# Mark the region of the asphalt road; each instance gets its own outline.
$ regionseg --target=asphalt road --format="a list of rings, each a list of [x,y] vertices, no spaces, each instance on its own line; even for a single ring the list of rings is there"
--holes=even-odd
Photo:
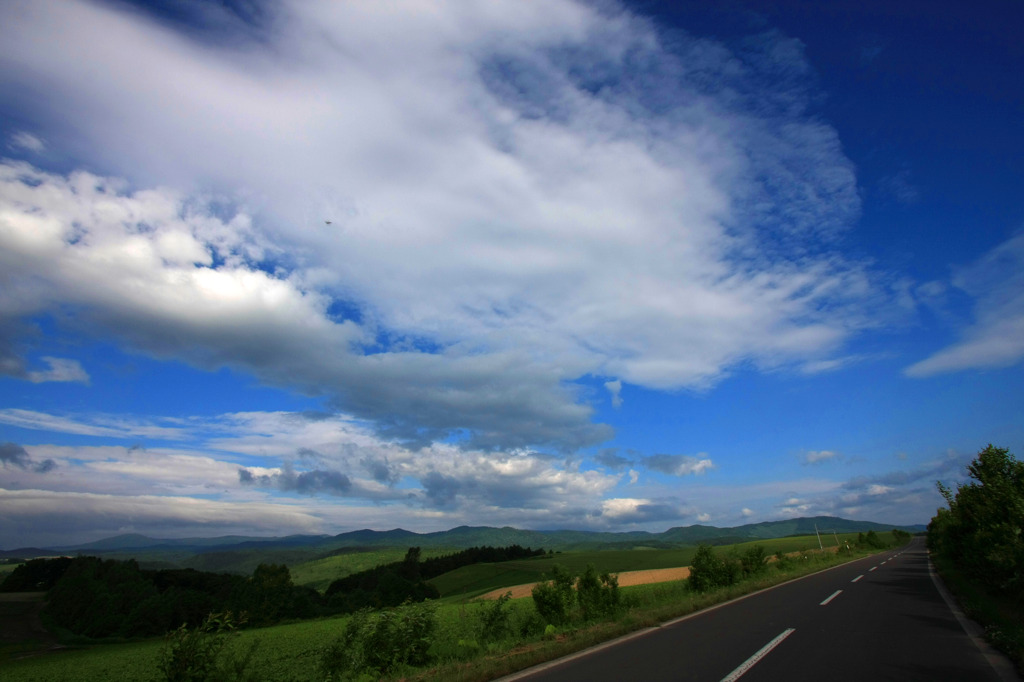
[[[794,581],[653,629],[623,641],[520,673],[505,680],[568,681],[670,680],[768,682],[896,680],[995,682],[1002,679],[965,631],[931,579],[923,538],[915,538],[907,547],[860,560]]]

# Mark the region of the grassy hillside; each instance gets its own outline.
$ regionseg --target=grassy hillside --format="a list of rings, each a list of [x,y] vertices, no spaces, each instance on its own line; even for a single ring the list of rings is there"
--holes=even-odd
[[[502,547],[512,545],[549,550],[576,551],[651,549],[672,549],[695,545],[701,542],[718,545],[748,540],[812,534],[816,525],[821,532],[887,531],[894,526],[830,517],[812,517],[769,522],[724,528],[700,525],[672,528],[660,533],[642,532],[597,532],[566,530],[525,530],[509,527],[460,527],[434,533],[416,533],[401,529],[385,531],[359,530],[332,536],[294,536],[267,538],[234,536],[164,540],[138,535],[124,535],[86,544],[54,549],[26,549],[0,552],[0,556],[30,557],[80,553],[118,559],[132,558],[149,567],[189,567],[209,571],[248,574],[260,563],[284,563],[291,567],[345,550],[405,550],[413,545],[428,550],[457,550],[477,546]],[[922,531],[924,526],[899,527],[912,533]]]
[[[290,567],[293,584],[311,587],[321,592],[334,580],[381,565],[403,560],[407,550],[396,548],[381,548],[379,549],[358,549],[350,551],[344,550],[334,555],[296,564]],[[447,548],[434,548],[421,551],[421,560],[453,553],[459,550]]]
[[[428,581],[445,597],[461,596],[470,597],[496,589],[542,580],[554,565],[558,564],[575,572],[582,572],[590,563],[600,572],[619,572],[688,566],[696,550],[696,546],[675,549],[623,550],[568,552],[525,560],[466,566]],[[748,541],[721,548],[717,551],[743,551],[754,545],[761,545],[770,556],[777,552],[788,553],[819,548],[818,538],[814,535]],[[857,533],[822,536],[822,546],[833,547],[839,542],[855,540]],[[883,534],[888,542],[890,536]]]
[[[809,562],[792,562],[792,573],[769,576],[748,586],[740,585],[718,594],[697,597],[680,582],[623,588],[633,606],[617,623],[595,625],[575,633],[572,626],[560,630],[556,638],[536,634],[500,642],[494,649],[464,646],[479,637],[483,613],[493,607],[493,602],[466,602],[464,598],[447,598],[436,604],[438,625],[431,651],[437,657],[437,667],[417,679],[492,679],[520,667],[568,653],[643,626],[673,618],[725,599],[851,558],[817,553]],[[158,680],[157,659],[165,640],[157,639],[130,643],[93,645],[89,648],[14,660],[0,653],[4,682],[21,682],[74,679],[85,682],[114,679]],[[347,617],[314,620],[243,631],[228,646],[242,652],[250,642],[258,642],[252,665],[260,679],[288,681],[324,679],[316,670],[321,650],[342,632]],[[634,570],[685,565],[695,549],[564,553],[526,561],[510,562],[506,576],[513,577],[516,570],[536,576],[539,570],[556,562],[575,568],[591,563],[605,570]],[[770,551],[794,551],[818,546],[814,535],[797,538],[782,538],[739,545],[760,544]],[[507,605],[516,623],[524,623],[533,610],[532,599],[522,599]],[[720,553],[733,548],[719,548]],[[517,577],[513,582],[527,582]]]

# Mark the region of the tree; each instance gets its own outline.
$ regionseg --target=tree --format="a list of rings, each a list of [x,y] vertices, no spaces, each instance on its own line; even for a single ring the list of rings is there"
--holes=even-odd
[[[293,587],[288,567],[284,564],[261,564],[256,567],[250,582],[250,603],[249,620],[255,625],[272,624],[291,614]]]
[[[929,525],[929,546],[962,568],[966,573],[994,590],[1009,595],[1024,595],[1024,463],[1017,461],[1009,450],[988,444],[966,468],[971,482],[957,486],[955,491],[938,481],[936,485],[948,504],[948,510],[940,509]]]

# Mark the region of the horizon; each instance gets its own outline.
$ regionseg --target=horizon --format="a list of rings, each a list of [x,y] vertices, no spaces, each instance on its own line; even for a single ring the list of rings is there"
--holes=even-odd
[[[462,529],[479,530],[511,530],[535,533],[556,533],[571,532],[603,534],[616,534],[639,533],[654,535],[661,535],[677,529],[686,529],[696,527],[724,530],[733,530],[747,526],[819,519],[832,519],[849,523],[861,523],[902,528],[914,528],[925,524],[890,524],[838,517],[817,516],[813,517],[799,517],[721,527],[708,524],[697,523],[667,527],[662,530],[603,530],[599,531],[564,528],[542,529],[519,528],[511,526],[498,527],[462,525],[439,531],[417,532],[398,527],[384,530],[365,528],[357,529],[335,534],[296,534],[281,536],[259,536],[237,535],[173,537],[155,537],[139,533],[127,533],[101,538],[90,542],[76,543],[46,547],[35,547],[35,549],[79,549],[88,545],[128,537],[139,537],[148,540],[163,541],[214,540],[233,538],[244,538],[245,542],[282,540],[294,537],[313,538],[336,538],[347,535],[365,532],[384,534],[400,531],[417,535],[443,534]],[[30,547],[18,547],[10,548],[0,547],[0,552],[12,552]],[[832,532],[832,529],[817,529],[822,532]],[[231,545],[208,545],[212,547],[229,546]],[[842,533],[853,532],[844,529]]]
[[[826,515],[904,526],[925,525],[944,502],[934,483],[962,484],[968,464],[989,442],[1019,453],[1024,442],[1024,128],[1023,46],[1013,31],[1024,19],[1024,4],[842,2],[810,8],[787,0],[671,3],[601,1],[372,3],[43,0],[0,6],[0,476],[0,547],[82,544],[122,534],[174,537],[328,535],[384,527],[430,533],[463,525],[619,532],[698,525],[722,527]]]

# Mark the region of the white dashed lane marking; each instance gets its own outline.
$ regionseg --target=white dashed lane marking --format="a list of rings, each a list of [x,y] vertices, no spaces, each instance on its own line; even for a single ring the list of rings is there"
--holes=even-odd
[[[820,603],[820,606],[825,606],[834,599],[840,594],[842,593],[842,590],[837,590],[830,596]]]
[[[793,628],[788,628],[777,636],[761,649],[743,663],[727,676],[720,681],[722,682],[734,682],[753,667],[757,663],[791,634],[795,631]]]

